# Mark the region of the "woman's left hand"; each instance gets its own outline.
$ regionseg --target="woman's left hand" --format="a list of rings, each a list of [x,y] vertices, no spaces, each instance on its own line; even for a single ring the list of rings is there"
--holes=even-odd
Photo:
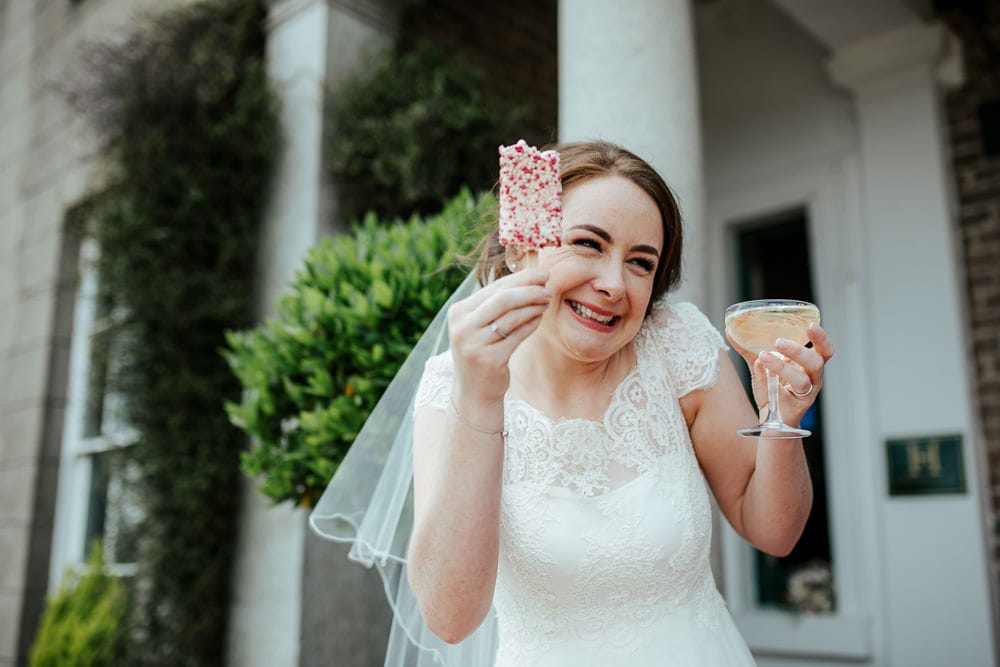
[[[780,388],[779,395],[779,407],[783,420],[790,425],[798,425],[806,412],[813,403],[822,387],[825,364],[834,356],[834,345],[823,328],[816,324],[810,324],[806,332],[811,345],[805,345],[781,338],[777,339],[774,350],[761,352],[758,356],[741,347],[726,335],[734,348],[746,361],[751,371],[753,395],[759,410],[763,410],[768,400],[767,383],[765,369],[778,376]]]

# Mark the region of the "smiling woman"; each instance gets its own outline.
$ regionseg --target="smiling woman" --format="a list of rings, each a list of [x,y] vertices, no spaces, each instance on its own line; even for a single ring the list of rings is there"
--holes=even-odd
[[[668,301],[664,294],[678,282],[681,251],[680,217],[672,194],[654,170],[634,154],[611,144],[599,142],[559,146],[563,193],[563,245],[540,250],[538,268],[509,273],[494,234],[486,241],[479,275],[486,278],[480,291],[457,297],[447,310],[449,350],[428,359],[412,406],[413,524],[401,560],[406,570],[394,608],[400,628],[386,664],[488,667],[633,664],[704,667],[752,665],[754,661],[715,587],[709,561],[712,495],[735,530],[762,551],[784,555],[796,543],[813,499],[801,441],[740,440],[735,431],[758,421],[718,333],[695,305]],[[807,375],[817,390],[834,348],[818,326],[809,333],[812,346],[775,342],[786,359],[780,369],[769,359],[747,357],[752,374]],[[786,418],[797,423],[816,397],[782,392],[780,400]],[[396,556],[368,554],[376,563]]]

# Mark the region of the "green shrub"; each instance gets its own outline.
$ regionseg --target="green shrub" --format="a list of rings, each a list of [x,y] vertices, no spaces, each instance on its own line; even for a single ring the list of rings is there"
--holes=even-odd
[[[497,145],[518,140],[517,130],[526,115],[523,107],[489,94],[482,74],[468,64],[424,43],[407,52],[387,51],[377,58],[371,69],[359,72],[331,96],[337,102],[330,108],[330,169],[337,187],[341,218],[354,221],[371,209],[384,219],[434,212],[465,185],[475,192],[491,188],[498,171]]]
[[[90,206],[91,231],[101,247],[100,273],[104,286],[126,317],[118,385],[128,398],[128,419],[139,433],[138,442],[126,451],[140,471],[140,490],[145,518],[138,530],[137,581],[130,626],[130,667],[224,665],[242,474],[238,462],[246,440],[231,427],[221,406],[226,398],[237,398],[240,387],[219,354],[228,329],[250,326],[254,320],[252,298],[260,224],[279,143],[276,99],[267,79],[264,60],[266,7],[263,0],[200,0],[148,15],[128,37],[92,47],[87,75],[94,81],[77,96],[103,138],[110,182]]]
[[[310,251],[287,296],[279,303],[276,317],[255,330],[228,335],[227,361],[244,386],[243,401],[226,405],[231,421],[253,437],[254,447],[243,455],[244,470],[250,475],[263,477],[261,491],[276,502],[289,501],[308,506],[317,500],[376,403],[427,325],[467,273],[453,262],[456,256],[468,253],[476,243],[472,231],[496,206],[490,194],[475,199],[464,190],[437,215],[386,225],[370,215],[351,234],[325,240]]]
[[[125,585],[116,578],[105,574],[102,552],[98,543],[92,550],[83,574],[78,577],[70,575],[57,594],[48,601],[30,658],[30,667],[113,667],[125,664],[124,628],[127,609],[127,597]]]

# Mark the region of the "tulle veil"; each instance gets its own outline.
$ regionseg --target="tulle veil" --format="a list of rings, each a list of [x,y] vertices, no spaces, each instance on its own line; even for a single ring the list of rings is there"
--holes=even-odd
[[[375,567],[381,576],[387,598],[393,610],[393,620],[386,652],[385,667],[489,667],[494,664],[497,642],[497,623],[492,610],[478,630],[459,644],[448,644],[432,633],[424,624],[406,577],[406,556],[412,525],[412,435],[414,398],[427,359],[448,349],[446,313],[450,305],[475,291],[477,284],[473,270],[437,314],[380,399],[310,516],[310,525],[320,536],[334,541],[351,543],[349,558],[368,568]]]

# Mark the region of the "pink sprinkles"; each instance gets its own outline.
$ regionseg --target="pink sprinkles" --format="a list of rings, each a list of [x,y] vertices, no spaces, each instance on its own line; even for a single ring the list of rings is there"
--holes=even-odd
[[[562,187],[559,170],[559,154],[555,151],[541,151],[522,140],[511,146],[500,146],[499,211],[499,242],[506,246],[513,246],[529,251],[552,245],[557,246],[561,244],[562,215],[561,210]]]

